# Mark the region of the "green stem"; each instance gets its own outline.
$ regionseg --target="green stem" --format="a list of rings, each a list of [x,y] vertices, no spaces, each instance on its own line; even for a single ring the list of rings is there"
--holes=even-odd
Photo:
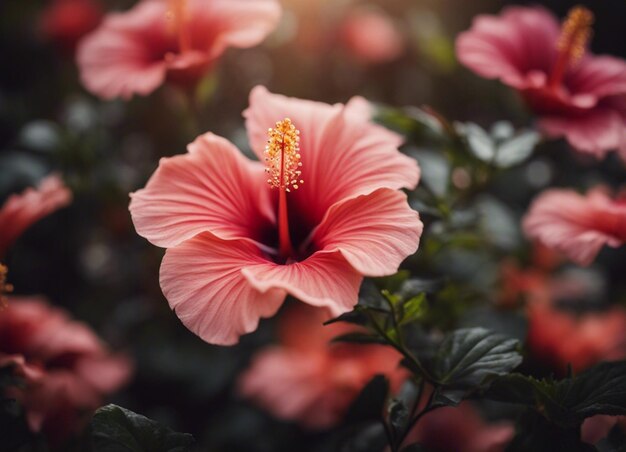
[[[384,330],[378,323],[374,317],[366,309],[365,313],[369,318],[373,325],[376,332],[380,335],[393,347],[399,352],[408,360],[422,373],[422,377],[426,380],[432,383],[437,383],[435,379],[431,376],[418,359],[408,350],[407,351],[405,347],[401,346],[399,342],[389,336]],[[399,337],[398,331],[396,331]]]
[[[436,393],[436,388],[434,388],[429,396],[427,403],[423,410],[416,415],[412,414],[413,417],[401,435],[397,438],[396,442],[392,446],[392,451],[394,452],[399,451],[406,438],[416,425],[423,416],[428,413],[440,407],[439,405],[433,405],[434,397]],[[414,410],[419,405],[421,398],[422,393],[420,390],[420,394],[414,406]]]

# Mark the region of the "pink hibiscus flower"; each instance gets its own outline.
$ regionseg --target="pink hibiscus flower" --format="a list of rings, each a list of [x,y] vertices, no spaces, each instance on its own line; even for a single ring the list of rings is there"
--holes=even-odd
[[[523,227],[526,235],[541,242],[546,246],[561,252],[579,265],[589,265],[604,245],[619,247],[626,241],[626,198],[621,194],[616,200],[609,197],[603,188],[595,188],[583,196],[571,190],[553,189],[542,193],[532,204],[523,221]]]
[[[386,63],[397,59],[402,53],[404,49],[403,36],[396,30],[397,26],[389,16],[380,11],[361,8],[350,12],[344,21],[341,30],[342,41],[351,54],[365,63]]]
[[[48,6],[44,9],[40,18],[40,30],[45,39],[50,40],[62,49],[69,52],[73,52],[77,44],[82,37],[97,27],[104,16],[104,12],[101,4],[96,0],[52,0]]]
[[[241,377],[238,389],[240,394],[255,401],[275,416],[285,420],[295,421],[310,429],[322,429],[331,427],[340,422],[350,405],[369,381],[377,374],[386,375],[390,380],[392,390],[397,391],[408,373],[399,366],[401,355],[393,349],[382,345],[330,344],[331,340],[340,335],[355,331],[355,327],[340,323],[323,326],[323,322],[331,317],[326,310],[300,304],[287,311],[281,319],[279,330],[279,345],[269,347],[257,354],[250,367]]]
[[[626,358],[626,311],[620,308],[614,308],[606,312],[586,314],[579,317],[564,311],[560,311],[548,304],[533,303],[528,306],[529,328],[527,342],[533,356],[561,374],[566,373],[567,365],[571,364],[574,371],[581,371],[601,361]]]
[[[36,432],[43,432],[53,443],[58,444],[80,428],[87,414],[101,405],[104,396],[115,391],[127,381],[131,372],[130,361],[124,356],[111,354],[105,346],[85,324],[71,320],[65,312],[51,306],[44,299],[12,297],[9,305],[0,315],[0,367],[12,366],[18,376],[22,377],[24,386],[10,388],[8,395],[19,400],[25,409],[30,428]]]
[[[265,88],[257,87],[251,93],[249,108],[244,114],[252,149],[265,164],[246,159],[229,141],[209,133],[202,136],[189,146],[187,154],[163,160],[145,188],[131,195],[130,209],[137,232],[155,245],[168,248],[161,267],[160,282],[166,298],[184,324],[207,342],[226,345],[236,343],[240,335],[255,330],[260,318],[273,315],[289,294],[311,305],[329,307],[334,314],[346,312],[357,303],[359,287],[363,277],[393,274],[404,259],[416,251],[423,227],[418,214],[410,208],[400,188],[415,188],[420,172],[416,162],[398,151],[401,140],[397,135],[369,121],[370,109],[364,99],[355,99],[346,105],[329,105],[271,94]]]
[[[470,402],[464,402],[457,407],[446,407],[435,410],[425,415],[410,433],[405,441],[407,445],[417,442],[427,450],[446,452],[496,452],[503,451],[508,443],[514,436],[514,426],[507,422],[502,422],[491,424],[485,422]]]
[[[127,99],[136,94],[146,95],[152,92],[167,80],[184,84],[193,84],[211,69],[218,57],[229,47],[247,48],[257,45],[277,26],[281,13],[280,4],[275,0],[142,0],[128,12],[109,14],[99,28],[85,38],[79,45],[77,58],[83,84],[91,92],[105,99],[120,97]]]
[[[626,61],[609,56],[596,56],[587,51],[587,44],[592,32],[593,14],[582,7],[573,8],[561,28],[555,17],[542,7],[508,7],[498,16],[481,15],[474,20],[472,28],[458,37],[457,44],[457,56],[462,63],[483,77],[498,79],[519,91],[530,107],[539,117],[539,126],[548,135],[554,137],[564,136],[573,148],[603,158],[609,150],[618,149],[626,159]]]
[[[612,429],[619,424],[623,431],[626,426],[626,416],[619,416],[597,415],[586,419],[583,423],[581,429],[581,439],[585,442],[594,445],[598,443],[601,440],[607,437]]]
[[[57,175],[51,175],[42,180],[37,189],[29,188],[22,193],[10,196],[0,209],[0,259],[4,256],[8,248],[29,226],[58,209],[67,205],[71,202],[72,195]]]

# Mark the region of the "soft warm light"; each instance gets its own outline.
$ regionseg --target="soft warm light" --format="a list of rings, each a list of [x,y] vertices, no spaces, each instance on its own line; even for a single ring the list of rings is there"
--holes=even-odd
[[[301,174],[300,167],[302,166],[301,157],[299,150],[300,133],[288,117],[283,120],[277,122],[275,128],[268,129],[268,143],[265,150],[266,171],[269,175],[268,182],[272,188],[278,188],[289,193],[291,189],[298,189],[300,184],[305,182],[299,178]]]

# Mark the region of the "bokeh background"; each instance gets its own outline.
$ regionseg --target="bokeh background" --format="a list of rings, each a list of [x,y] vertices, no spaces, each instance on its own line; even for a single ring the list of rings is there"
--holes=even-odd
[[[227,348],[209,346],[186,330],[170,310],[157,282],[161,251],[135,234],[128,211],[128,193],[142,187],[161,157],[182,153],[198,132],[211,130],[248,149],[241,116],[251,87],[261,83],[274,92],[328,102],[344,102],[354,95],[362,95],[375,102],[396,107],[430,105],[451,120],[471,121],[487,126],[503,118],[522,128],[532,121],[516,94],[495,82],[481,79],[459,65],[454,54],[454,36],[468,28],[476,13],[495,13],[512,2],[491,0],[366,0],[281,0],[286,11],[279,29],[259,48],[228,51],[202,87],[203,102],[195,125],[179,92],[167,86],[150,96],[126,102],[97,100],[81,87],[72,51],[42,29],[41,16],[52,0],[3,0],[0,4],[0,200],[35,183],[52,170],[61,173],[74,194],[74,203],[31,227],[10,252],[7,262],[17,294],[43,294],[95,328],[114,348],[127,351],[135,360],[136,370],[131,384],[113,398],[114,402],[171,426],[175,430],[193,433],[206,450],[250,451],[301,450],[328,450],[341,432],[309,433],[292,424],[277,421],[240,398],[233,392],[238,376],[256,349],[272,341],[274,320],[263,321],[258,331],[243,338],[239,346]],[[625,181],[624,167],[611,157],[601,165],[573,155],[562,142],[543,144],[530,162],[501,174],[485,190],[494,195],[503,223],[504,246],[496,251],[459,251],[446,258],[455,265],[451,271],[485,295],[497,291],[500,259],[506,254],[524,257],[530,252],[517,226],[532,197],[546,185],[585,187],[602,180],[615,184]],[[395,60],[378,64],[365,62],[341,41],[341,24],[352,9],[366,7],[386,12],[402,35],[403,51]],[[626,3],[622,0],[582,1],[596,14],[592,50],[626,58]],[[584,273],[596,285],[588,302],[625,299],[624,253],[612,250],[601,253],[598,266]],[[524,320],[516,317],[501,324],[492,316],[482,316],[481,323],[524,337]],[[578,2],[557,0],[514,3],[542,4],[562,17]],[[407,264],[423,275],[436,276],[446,263],[426,267],[417,259]],[[135,2],[102,0],[105,10],[126,9]],[[464,323],[464,317],[451,315],[450,323]]]

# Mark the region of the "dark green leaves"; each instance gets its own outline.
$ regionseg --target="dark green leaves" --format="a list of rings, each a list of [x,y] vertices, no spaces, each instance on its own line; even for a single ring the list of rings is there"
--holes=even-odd
[[[381,375],[377,375],[366,385],[357,398],[351,405],[346,416],[346,421],[351,422],[356,422],[376,420],[381,420],[384,405],[389,391],[389,384],[386,378]]]
[[[583,442],[580,437],[580,428],[562,428],[550,422],[536,413],[530,411],[525,413],[518,421],[516,431],[516,435],[508,445],[506,450],[510,452],[521,452],[525,451],[542,452],[591,452],[597,450],[591,445]]]
[[[626,361],[621,362],[602,363],[573,378],[567,378],[561,381],[547,380],[538,380],[518,374],[508,376],[496,380],[489,393],[492,398],[507,402],[527,405],[532,407],[554,422],[564,427],[573,427],[581,424],[584,419],[598,414],[615,415],[626,415]]]
[[[540,135],[534,130],[525,130],[515,131],[509,122],[497,122],[489,133],[476,124],[472,123],[461,124],[457,122],[456,129],[466,139],[469,149],[474,156],[480,160],[494,165],[500,168],[507,168],[523,162],[529,157],[540,140]]]
[[[522,358],[518,351],[519,345],[517,340],[508,338],[481,328],[474,328],[470,329],[462,329],[455,331],[445,338],[441,344],[435,357],[426,365],[430,373],[441,387],[441,394],[452,403],[459,403],[464,394],[487,383],[495,377],[507,374],[521,363]]]
[[[183,452],[191,450],[194,440],[190,434],[176,432],[152,420],[128,410],[115,405],[108,405],[97,410],[91,423],[93,447],[94,452]]]

